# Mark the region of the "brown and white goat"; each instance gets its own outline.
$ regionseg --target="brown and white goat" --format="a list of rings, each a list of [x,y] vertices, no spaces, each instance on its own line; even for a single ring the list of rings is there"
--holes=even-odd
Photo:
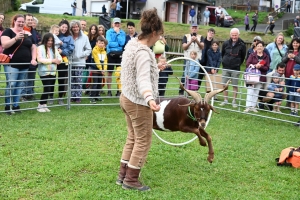
[[[157,130],[174,132],[172,131],[190,132],[195,133],[198,137],[201,146],[206,146],[206,142],[207,140],[209,151],[207,160],[211,163],[214,158],[214,152],[212,144],[210,135],[205,131],[206,122],[209,115],[210,110],[211,110],[217,113],[213,106],[209,104],[210,99],[217,94],[227,89],[230,81],[229,80],[223,89],[215,90],[208,93],[207,92],[203,100],[200,94],[194,91],[188,90],[184,88],[180,81],[180,87],[188,93],[193,99],[193,101],[185,97],[170,98],[158,99],[156,101],[161,107],[159,112],[154,112],[153,121],[153,128]],[[206,140],[205,142],[204,137]]]

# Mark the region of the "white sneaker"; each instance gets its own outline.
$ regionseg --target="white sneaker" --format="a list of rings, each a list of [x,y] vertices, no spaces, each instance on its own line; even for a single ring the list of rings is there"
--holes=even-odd
[[[45,111],[47,112],[51,112],[52,111],[47,108],[47,104],[44,104],[42,105]]]
[[[258,112],[256,108],[254,107],[252,107],[251,110],[252,111],[256,113]]]
[[[39,104],[38,105],[37,111],[40,112],[48,112],[44,109],[43,105]]]
[[[251,108],[249,107],[245,109],[244,112],[250,112],[251,110]]]
[[[232,106],[233,108],[237,108],[238,106],[235,101],[232,101]]]
[[[218,105],[223,106],[228,104],[228,101],[224,101],[222,102]]]

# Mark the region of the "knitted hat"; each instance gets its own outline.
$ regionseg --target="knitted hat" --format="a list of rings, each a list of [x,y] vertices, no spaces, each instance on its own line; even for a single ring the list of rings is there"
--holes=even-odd
[[[272,77],[281,77],[279,73],[275,72],[272,74]]]
[[[294,70],[300,70],[300,65],[299,64],[295,64],[294,66]]]
[[[253,40],[253,41],[256,40],[263,41],[261,37],[259,36],[255,36]]]

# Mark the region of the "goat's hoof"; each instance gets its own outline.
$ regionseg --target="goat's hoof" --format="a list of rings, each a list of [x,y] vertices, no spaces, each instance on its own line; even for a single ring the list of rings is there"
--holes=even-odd
[[[213,162],[213,159],[209,158],[207,158],[208,162],[211,163]]]
[[[203,142],[200,142],[201,147],[202,146],[206,146],[207,145],[205,141],[201,141]]]
[[[211,163],[213,162],[214,157],[209,155],[207,158],[208,162]]]

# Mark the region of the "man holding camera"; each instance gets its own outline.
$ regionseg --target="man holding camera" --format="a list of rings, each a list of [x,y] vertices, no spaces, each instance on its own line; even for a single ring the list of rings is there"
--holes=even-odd
[[[34,100],[34,89],[36,73],[37,66],[33,65],[30,65],[27,73],[26,74],[22,83],[22,92],[21,90],[22,101],[33,100]],[[29,36],[32,37],[33,40],[35,45],[38,45],[38,41],[37,32],[32,26],[33,26],[34,18],[32,14],[28,13],[24,15],[25,19],[25,22],[24,31],[27,31],[31,33],[33,35]],[[24,36],[25,37],[29,37],[26,33]]]
[[[197,58],[198,62],[200,62],[202,55],[202,50],[204,47],[204,40],[203,36],[197,34],[198,30],[198,25],[196,24],[192,24],[190,28],[190,32],[189,34],[185,34],[182,41],[182,46],[184,50],[184,57],[186,57],[190,58],[190,52],[192,51],[196,51],[197,53]],[[183,83],[185,83],[185,81],[184,72],[181,81]],[[180,89],[179,94],[179,95],[183,95],[184,91]],[[184,62],[184,67],[183,71],[185,70],[186,60]],[[200,69],[201,71],[201,68]]]

